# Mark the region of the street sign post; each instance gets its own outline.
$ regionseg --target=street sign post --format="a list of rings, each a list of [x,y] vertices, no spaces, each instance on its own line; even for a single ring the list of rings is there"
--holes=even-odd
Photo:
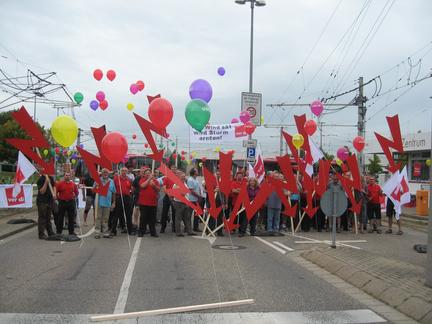
[[[348,204],[347,198],[341,186],[336,185],[332,185],[331,188],[326,191],[323,195],[320,201],[320,206],[324,214],[328,217],[332,217],[332,243],[331,247],[336,249],[336,218],[339,217],[346,211]]]
[[[243,140],[243,147],[256,147],[257,145],[257,139],[251,139],[247,140]]]
[[[251,116],[251,120],[255,125],[260,126],[261,124],[261,118],[262,98],[262,94],[258,93],[246,92],[242,92],[241,95],[241,111],[245,111],[245,110],[249,112]]]

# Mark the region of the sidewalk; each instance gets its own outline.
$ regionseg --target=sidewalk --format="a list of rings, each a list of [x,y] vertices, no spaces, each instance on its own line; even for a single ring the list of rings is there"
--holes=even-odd
[[[424,286],[426,259],[426,254],[418,254],[413,249],[413,243],[425,243],[428,234],[411,229],[405,229],[403,236],[389,235],[364,235],[368,240],[367,244],[362,245],[362,249],[358,250],[345,247],[332,248],[319,246],[303,252],[302,257],[316,264],[322,268],[361,289],[367,293],[393,307],[408,316],[422,323],[432,323],[432,289]],[[390,243],[393,248],[389,249],[384,242]]]
[[[37,210],[33,209],[29,209],[25,212],[18,213],[14,213],[7,215],[0,215],[0,240],[12,235],[16,234],[27,229],[37,226]],[[31,219],[35,221],[35,223],[11,224],[6,223],[10,220],[14,220],[16,219]]]

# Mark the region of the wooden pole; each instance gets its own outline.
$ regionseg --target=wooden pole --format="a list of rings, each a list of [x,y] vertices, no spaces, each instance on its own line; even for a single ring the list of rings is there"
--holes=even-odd
[[[228,307],[247,305],[256,303],[254,299],[246,299],[234,301],[205,304],[188,306],[184,306],[172,308],[159,309],[155,310],[135,312],[119,314],[105,315],[91,316],[90,319],[92,322],[107,321],[135,318],[150,316],[179,313],[219,308]]]

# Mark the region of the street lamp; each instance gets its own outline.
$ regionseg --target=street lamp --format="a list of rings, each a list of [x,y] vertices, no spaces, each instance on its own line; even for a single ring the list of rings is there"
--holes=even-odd
[[[242,5],[246,4],[246,2],[250,2],[251,14],[251,23],[250,44],[250,57],[249,78],[249,92],[252,92],[253,88],[252,86],[253,82],[253,36],[254,14],[254,8],[255,6],[260,7],[266,6],[266,2],[263,0],[235,0],[235,3]]]

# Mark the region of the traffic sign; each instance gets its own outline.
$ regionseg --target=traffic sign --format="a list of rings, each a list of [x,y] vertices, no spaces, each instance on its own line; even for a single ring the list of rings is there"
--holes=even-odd
[[[255,159],[256,149],[255,147],[248,147],[247,150],[247,159]]]
[[[243,147],[256,147],[257,145],[257,139],[251,139],[247,140],[243,140]]]
[[[338,217],[342,215],[346,211],[348,203],[347,198],[343,189],[339,186],[333,186],[325,192],[321,198],[320,205],[321,209],[326,216],[331,217]]]
[[[261,125],[261,116],[262,98],[262,94],[259,93],[243,92],[241,94],[241,111],[245,111],[245,110],[249,112],[251,116],[251,120],[254,124],[258,126]]]

